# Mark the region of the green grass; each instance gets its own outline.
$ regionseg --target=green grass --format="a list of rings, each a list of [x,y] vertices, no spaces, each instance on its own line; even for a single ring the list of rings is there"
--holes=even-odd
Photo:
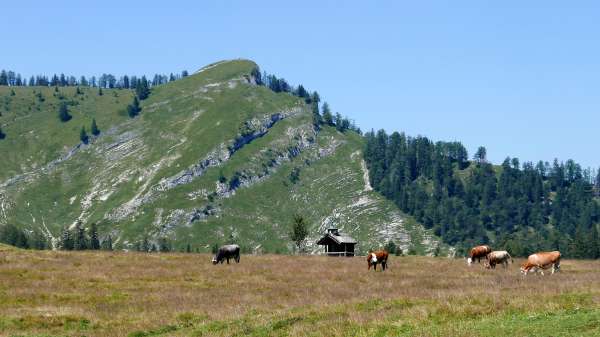
[[[528,311],[507,309],[489,314],[461,310],[464,301],[457,301],[453,307],[445,307],[434,301],[377,300],[350,305],[335,306],[318,309],[304,309],[300,308],[284,314],[275,314],[253,311],[240,318],[220,321],[210,321],[202,317],[196,317],[157,329],[132,333],[128,336],[278,336],[299,335],[322,336],[485,336],[536,336],[540,337],[575,336],[598,336],[600,332],[600,308],[587,307],[553,311]]]

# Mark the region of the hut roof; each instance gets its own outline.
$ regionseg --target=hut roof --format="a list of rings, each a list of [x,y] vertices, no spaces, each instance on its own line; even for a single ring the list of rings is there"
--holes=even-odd
[[[317,242],[318,245],[326,245],[329,240],[333,240],[335,243],[339,244],[346,243],[351,244],[355,244],[358,242],[353,238],[351,237],[347,234],[340,232],[333,232],[335,233],[329,232],[331,233],[328,233],[318,241]]]

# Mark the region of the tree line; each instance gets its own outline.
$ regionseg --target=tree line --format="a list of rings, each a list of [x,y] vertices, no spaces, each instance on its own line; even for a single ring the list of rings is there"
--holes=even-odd
[[[600,194],[600,171],[584,170],[572,160],[536,163],[526,162],[521,164],[518,158],[507,158],[499,167],[487,162],[486,148],[480,147],[470,162],[465,147],[459,142],[433,142],[425,137],[410,137],[396,131],[390,135],[381,130],[365,133],[366,145],[364,155],[373,188],[395,203],[404,212],[413,216],[427,228],[431,229],[447,243],[457,247],[461,254],[475,244],[490,244],[497,249],[504,248],[517,256],[525,256],[536,251],[558,249],[567,257],[586,258],[600,258],[600,208],[597,198]]]
[[[319,130],[321,126],[325,125],[335,127],[338,131],[343,132],[347,130],[351,130],[361,134],[363,133],[357,125],[347,117],[342,116],[339,112],[333,113],[328,103],[325,101],[320,109],[321,98],[317,91],[310,92],[301,84],[295,87],[291,85],[283,78],[278,78],[276,75],[270,74],[265,71],[261,72],[259,67],[255,67],[251,72],[251,75],[254,79],[257,85],[265,86],[274,92],[279,93],[284,92],[298,97],[304,99],[305,103],[312,106],[313,122],[315,129]]]
[[[104,73],[98,77],[94,76],[87,78],[84,76],[77,77],[70,75],[61,74],[59,75],[55,74],[51,76],[43,75],[31,76],[28,80],[19,74],[12,71],[0,70],[0,85],[11,86],[43,86],[66,87],[70,86],[95,87],[109,89],[115,88],[118,89],[136,89],[138,85],[139,81],[145,81],[151,86],[155,86],[178,80],[188,76],[188,72],[185,70],[177,74],[170,73],[169,75],[161,74],[155,74],[151,80],[147,80],[145,75],[141,77],[125,75],[118,77],[112,74]]]

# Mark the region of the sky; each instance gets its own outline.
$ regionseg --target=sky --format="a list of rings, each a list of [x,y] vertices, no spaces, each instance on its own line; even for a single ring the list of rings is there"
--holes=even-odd
[[[486,147],[489,161],[500,163],[508,156],[527,161],[573,159],[584,167],[600,168],[599,144],[600,108],[600,2],[568,1],[247,1],[46,1],[19,0],[2,3],[3,21],[0,55],[0,68],[13,70],[24,75],[62,73],[76,75],[165,73],[196,70],[218,60],[241,58],[253,59],[264,70],[318,92],[333,110],[353,119],[363,130],[382,129],[426,136],[432,140],[461,141],[472,155],[480,144]]]

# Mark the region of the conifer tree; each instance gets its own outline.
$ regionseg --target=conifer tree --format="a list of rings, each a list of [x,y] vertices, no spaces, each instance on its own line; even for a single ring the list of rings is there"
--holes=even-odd
[[[98,129],[97,124],[95,118],[92,121],[91,128],[91,132],[94,136],[98,136],[100,134],[100,130]]]
[[[144,252],[149,252],[151,247],[150,248],[150,243],[147,236],[145,236],[142,243],[141,250]]]
[[[113,246],[111,234],[110,236],[109,234],[105,240],[104,239],[101,246],[102,248],[102,250],[111,251],[113,250]]]
[[[334,120],[331,111],[327,102],[324,102],[322,109],[322,113],[323,121],[324,123],[330,126],[333,126],[334,124]]]
[[[163,237],[160,237],[158,241],[159,246],[158,248],[160,252],[170,252],[171,250],[171,246],[167,238]]]
[[[308,230],[307,225],[305,221],[303,216],[296,214],[293,218],[293,222],[292,229],[290,234],[290,238],[294,243],[298,249],[298,253],[302,252],[304,246],[309,233]]]
[[[478,162],[478,163],[482,163],[486,162],[487,158],[487,152],[485,147],[481,146],[477,149],[477,150],[474,156],[474,160]]]
[[[62,250],[73,250],[74,248],[74,243],[71,231],[66,227],[64,227],[62,231],[61,238],[61,245],[60,245]]]
[[[39,250],[43,250],[48,248],[48,241],[46,237],[42,232],[41,230],[37,229],[33,231],[33,232],[31,240],[31,248]]]
[[[89,140],[89,137],[86,132],[85,127],[82,127],[80,131],[80,140],[85,144],[87,144]]]
[[[136,94],[139,99],[142,100],[146,99],[150,93],[148,82],[145,76],[144,76],[137,82],[136,87]]]
[[[11,224],[6,224],[8,225],[0,226],[0,242],[8,244],[17,247],[26,249],[30,247],[29,241],[24,231],[17,227]]]
[[[67,122],[72,119],[72,117],[69,113],[67,104],[64,102],[62,102],[59,107],[59,118],[61,122]]]
[[[101,96],[103,95],[103,92],[102,87],[99,87],[98,90],[98,95]]]
[[[5,139],[6,135],[0,127],[0,140]]]
[[[137,97],[134,97],[132,104],[128,105],[127,108],[127,113],[130,118],[133,118],[137,116],[141,110],[141,109],[139,105],[139,101]]]
[[[98,236],[98,231],[96,223],[92,223],[89,229],[89,236],[90,240],[89,249],[96,250],[100,249],[100,244]]]
[[[85,230],[80,222],[77,222],[74,230],[73,247],[74,250],[84,250],[88,248],[88,246],[87,239],[85,234]]]

